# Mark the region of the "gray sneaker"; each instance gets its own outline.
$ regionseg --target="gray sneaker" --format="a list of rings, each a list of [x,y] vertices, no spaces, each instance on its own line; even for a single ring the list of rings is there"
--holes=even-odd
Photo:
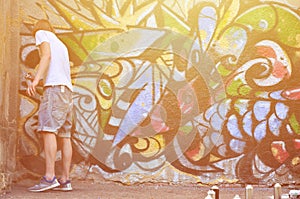
[[[55,176],[51,181],[48,181],[45,177],[45,175],[41,180],[39,184],[34,185],[33,187],[28,188],[29,191],[34,192],[40,192],[52,189],[61,185],[59,183]]]
[[[72,191],[71,181],[69,180],[65,181],[67,182],[62,182],[59,180],[58,180],[60,184],[60,186],[54,188],[53,190],[60,191]]]

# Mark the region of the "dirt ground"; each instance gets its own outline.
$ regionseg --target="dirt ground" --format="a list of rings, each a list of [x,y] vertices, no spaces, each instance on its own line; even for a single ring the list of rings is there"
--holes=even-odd
[[[27,188],[35,184],[36,181],[30,180],[24,180],[16,183],[13,183],[10,192],[4,195],[0,196],[1,199],[38,199],[43,198],[60,199],[76,199],[78,198],[83,199],[87,198],[88,199],[205,199],[205,198],[210,187],[195,184],[187,185],[178,185],[150,183],[134,185],[125,185],[120,183],[108,181],[95,182],[91,180],[74,180],[72,183],[74,190],[70,192],[49,191],[40,193],[32,193],[26,190]],[[240,185],[223,185],[219,187],[220,191],[220,199],[233,199],[238,194],[241,199],[245,199],[245,188]],[[273,198],[273,188],[267,187],[253,186],[254,199],[268,199]],[[283,194],[287,194],[289,192],[288,188],[283,187],[282,190]]]

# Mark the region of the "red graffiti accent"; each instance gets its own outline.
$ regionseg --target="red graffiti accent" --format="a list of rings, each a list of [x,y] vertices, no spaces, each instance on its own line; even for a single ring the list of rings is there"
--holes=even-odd
[[[295,149],[300,149],[300,139],[295,139],[294,141],[294,145]]]
[[[265,57],[273,60],[274,61],[273,66],[273,70],[272,75],[275,77],[280,78],[284,78],[288,73],[288,72],[285,66],[279,59],[277,55],[275,50],[273,48],[265,46],[258,46],[257,49],[257,55]]]
[[[295,100],[299,100],[300,98],[300,88],[292,88],[294,89],[289,89],[285,91],[282,93],[283,97],[287,98],[288,99]]]
[[[275,77],[280,78],[281,78],[285,77],[288,73],[287,69],[286,68],[282,63],[283,62],[277,61],[275,61],[274,66],[273,72],[272,73]]]
[[[159,108],[155,108],[152,114],[151,115],[151,123],[152,125],[154,130],[159,133],[161,132],[165,132],[169,130],[169,128],[164,121],[162,116],[160,112],[162,110]]]
[[[185,153],[187,156],[188,157],[193,160],[196,161],[200,159],[199,155],[200,149],[200,148],[198,145],[197,147],[191,150],[186,151]]]
[[[287,151],[285,147],[285,143],[282,141],[276,141],[271,144],[271,146],[272,152],[275,159],[280,163],[284,163],[287,158],[289,157],[289,153]]]
[[[273,48],[264,46],[258,46],[257,49],[257,53],[258,55],[270,58],[274,58],[275,60],[276,56],[277,58],[275,50]]]

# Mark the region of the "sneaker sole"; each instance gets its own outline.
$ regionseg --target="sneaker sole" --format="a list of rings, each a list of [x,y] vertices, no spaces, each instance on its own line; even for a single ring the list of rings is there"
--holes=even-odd
[[[52,189],[61,185],[57,182],[57,183],[47,187],[37,190],[30,190],[28,191],[35,192],[40,192]]]
[[[60,188],[56,187],[52,190],[59,191],[71,191],[74,189],[70,188]]]

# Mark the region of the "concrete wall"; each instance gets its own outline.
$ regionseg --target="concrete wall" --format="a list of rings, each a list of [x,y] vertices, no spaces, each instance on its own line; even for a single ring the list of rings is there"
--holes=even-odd
[[[96,178],[101,178],[90,174],[98,174],[106,179],[118,181],[128,184],[146,182],[195,183],[249,183],[272,184],[276,182],[288,183],[295,181],[299,182],[300,150],[300,122],[299,102],[300,96],[297,90],[290,99],[282,95],[285,90],[299,88],[300,39],[300,17],[298,1],[279,0],[273,1],[213,0],[179,1],[174,0],[156,1],[108,0],[101,1],[23,0],[20,6],[22,15],[21,38],[21,74],[28,72],[35,72],[38,62],[37,53],[31,33],[33,23],[40,18],[48,18],[54,26],[58,35],[68,46],[72,63],[72,77],[74,85],[74,126],[72,130],[74,151],[72,177],[85,177],[87,173]],[[28,172],[38,176],[43,174],[43,153],[40,140],[36,131],[37,117],[37,109],[41,92],[34,98],[28,97],[24,92],[26,88],[21,76],[20,91],[21,106],[19,126],[22,131],[20,138],[19,153],[21,163]],[[56,165],[60,164],[60,154]]]
[[[12,0],[8,1],[2,0],[0,2],[0,53],[0,120],[0,193],[8,189],[10,185],[10,174],[15,173],[16,164],[17,134],[17,123],[19,112],[19,96],[18,92],[19,88],[19,56],[20,38],[19,34],[20,24],[18,12],[18,0]]]

